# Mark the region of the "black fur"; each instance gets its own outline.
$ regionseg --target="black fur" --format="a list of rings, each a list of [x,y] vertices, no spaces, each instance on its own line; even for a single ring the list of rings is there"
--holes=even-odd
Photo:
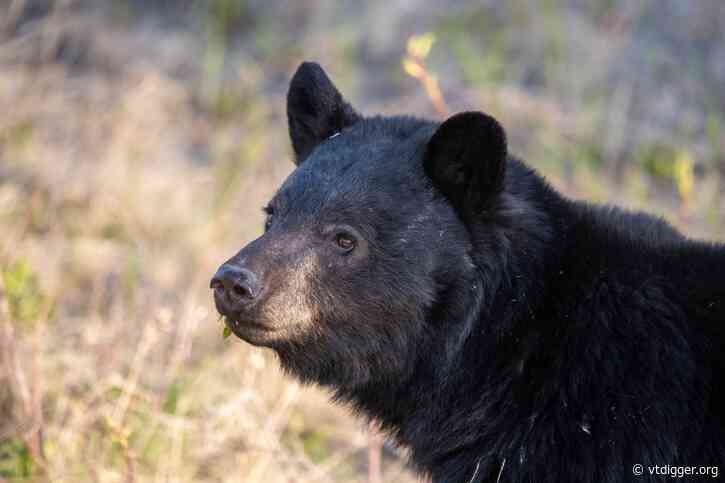
[[[716,466],[725,471],[725,246],[686,239],[662,219],[565,199],[529,167],[507,153],[504,132],[494,119],[479,113],[460,114],[441,124],[407,117],[363,117],[353,112],[317,65],[305,63],[294,77],[288,98],[290,133],[299,165],[269,205],[275,215],[266,234],[254,243],[254,253],[243,250],[231,261],[271,266],[282,275],[299,253],[316,253],[320,268],[305,299],[317,309],[314,326],[274,339],[252,341],[275,349],[284,367],[301,380],[323,384],[365,416],[378,420],[402,444],[411,448],[412,462],[436,482],[575,482],[670,481],[671,477],[649,474],[649,466]],[[354,252],[342,256],[329,246],[325,229],[342,223],[353,226],[361,238]],[[294,236],[298,246],[279,255],[275,240]],[[643,476],[633,475],[635,464],[643,464]]]

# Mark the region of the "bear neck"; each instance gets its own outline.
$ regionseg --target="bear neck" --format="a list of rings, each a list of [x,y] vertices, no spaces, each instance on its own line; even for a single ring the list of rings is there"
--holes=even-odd
[[[348,401],[394,436],[397,441],[411,449],[413,463],[423,470],[434,467],[447,458],[453,458],[463,465],[475,466],[477,460],[467,456],[466,447],[477,447],[479,451],[484,440],[491,449],[490,460],[496,451],[494,441],[503,437],[495,422],[501,420],[500,409],[512,404],[513,394],[506,375],[520,371],[520,363],[532,352],[530,330],[538,331],[536,320],[547,294],[548,280],[557,271],[565,249],[566,229],[561,220],[572,219],[563,213],[569,210],[569,203],[548,186],[535,172],[513,158],[509,163],[506,185],[495,204],[471,224],[473,269],[461,274],[457,282],[445,292],[439,302],[452,309],[433,311],[429,324],[435,329],[418,350],[415,364],[406,378],[394,381],[377,381],[352,389],[337,390],[337,399]],[[457,428],[458,421],[472,422],[471,414],[478,414],[480,422],[476,427]],[[459,438],[451,438],[450,434],[460,434]],[[542,331],[541,340],[548,338]]]

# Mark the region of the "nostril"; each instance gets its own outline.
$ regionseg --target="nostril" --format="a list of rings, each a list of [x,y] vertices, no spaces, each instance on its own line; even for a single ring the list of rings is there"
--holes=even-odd
[[[234,284],[233,289],[234,294],[240,298],[252,298],[252,296],[251,292],[249,288],[243,285],[238,284]]]
[[[215,296],[218,300],[223,301],[236,310],[251,303],[259,295],[259,288],[256,275],[247,269],[230,264],[224,264],[219,269],[210,282],[210,287],[214,290]]]

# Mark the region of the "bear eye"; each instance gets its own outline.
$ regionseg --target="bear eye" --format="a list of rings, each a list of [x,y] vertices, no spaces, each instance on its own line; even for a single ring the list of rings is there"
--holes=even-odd
[[[351,251],[356,245],[356,241],[353,236],[347,233],[338,233],[335,238],[336,244],[343,250],[347,252]]]

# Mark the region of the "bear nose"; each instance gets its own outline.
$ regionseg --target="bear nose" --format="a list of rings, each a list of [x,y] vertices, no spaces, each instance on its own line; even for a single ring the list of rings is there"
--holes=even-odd
[[[219,269],[210,282],[210,286],[214,291],[216,296],[224,300],[231,310],[239,310],[254,301],[257,297],[260,291],[256,276],[250,271],[244,268],[229,264],[224,264]]]

